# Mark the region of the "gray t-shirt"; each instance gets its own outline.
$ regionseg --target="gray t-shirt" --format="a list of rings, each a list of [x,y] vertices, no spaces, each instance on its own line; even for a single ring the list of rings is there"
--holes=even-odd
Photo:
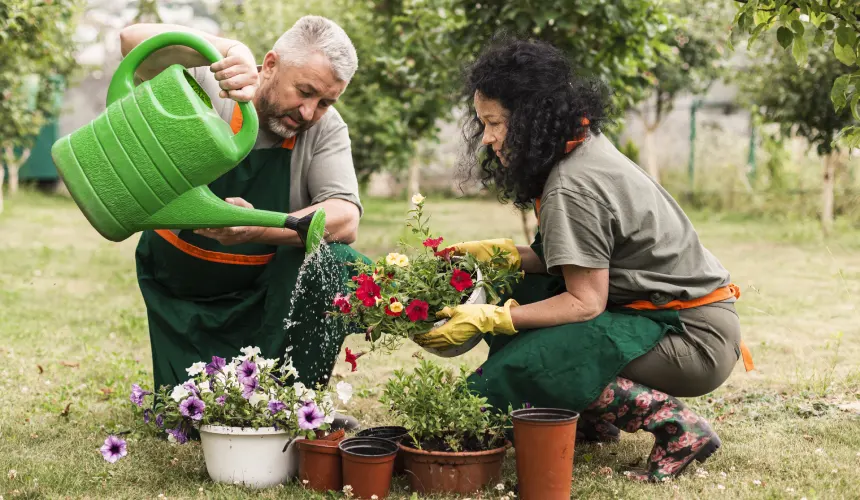
[[[702,245],[690,221],[673,198],[637,165],[621,154],[603,134],[590,137],[558,164],[550,174],[544,188],[540,208],[540,230],[542,235],[544,254],[550,274],[560,275],[564,265],[609,269],[609,303],[620,305],[637,300],[649,300],[658,305],[677,299],[691,301],[730,283],[730,275],[713,254]]]
[[[348,128],[337,110],[332,107],[325,114],[314,126],[298,135],[291,155],[290,198],[290,211],[296,211],[332,198],[350,201],[363,213],[363,208],[360,202],[358,182],[353,163]],[[220,88],[208,66],[188,68],[189,73],[193,76],[210,98],[214,109],[222,119],[229,123],[236,105],[235,100],[220,98]],[[275,147],[283,142],[282,138],[260,127],[254,149]]]

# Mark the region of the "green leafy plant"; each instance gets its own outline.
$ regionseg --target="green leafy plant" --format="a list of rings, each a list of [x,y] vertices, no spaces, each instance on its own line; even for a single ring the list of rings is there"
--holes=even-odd
[[[424,359],[410,374],[398,369],[385,385],[381,402],[387,405],[403,426],[409,430],[413,447],[434,451],[477,451],[498,448],[505,443],[505,430],[509,423],[509,415],[491,407],[486,400],[469,389],[466,369],[462,366],[457,373]]]
[[[510,293],[513,285],[523,276],[521,271],[510,269],[509,252],[497,249],[488,261],[479,261],[469,254],[459,257],[453,255],[453,248],[442,248],[443,237],[434,237],[429,227],[429,218],[424,215],[425,198],[417,193],[412,200],[415,207],[408,212],[411,216],[405,224],[421,241],[421,247],[414,246],[404,240],[399,241],[398,252],[392,252],[370,264],[355,262],[357,276],[348,284],[349,294],[336,296],[333,302],[335,309],[329,314],[342,318],[358,329],[366,331],[372,347],[396,348],[401,340],[430,330],[436,320],[434,315],[443,308],[462,304],[475,290],[482,289],[486,292],[488,303],[498,303],[502,292]]]

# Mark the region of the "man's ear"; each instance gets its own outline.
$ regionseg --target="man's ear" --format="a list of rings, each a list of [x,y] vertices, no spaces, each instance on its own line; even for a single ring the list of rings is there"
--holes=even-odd
[[[273,51],[269,51],[264,57],[259,73],[266,79],[273,77],[276,73],[281,62],[279,56]]]

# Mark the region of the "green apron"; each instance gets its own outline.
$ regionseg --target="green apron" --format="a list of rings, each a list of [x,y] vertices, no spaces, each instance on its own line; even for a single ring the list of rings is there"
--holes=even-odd
[[[146,305],[153,358],[154,388],[175,385],[189,379],[186,368],[199,361],[209,362],[213,354],[228,359],[241,355],[240,347],[257,346],[265,357],[283,359],[287,347],[292,346],[291,354],[301,382],[310,386],[327,382],[347,332],[343,324],[326,318],[325,311],[329,309],[335,293],[345,291],[344,283],[350,276],[348,263],[365,258],[346,245],[333,244],[320,254],[321,266],[308,266],[317,270],[324,268],[325,272],[308,272],[302,277],[304,293],[291,305],[293,291],[305,256],[304,248],[253,243],[225,246],[212,239],[184,230],[178,232],[179,240],[204,251],[217,252],[219,261],[208,260],[182,250],[154,231],[144,231],[137,247],[136,264],[139,285]],[[218,197],[241,197],[258,209],[289,212],[291,149],[273,148],[252,151],[239,165],[208,186]],[[267,264],[245,265],[224,262],[243,256],[261,256],[272,255]],[[291,310],[299,316],[288,329],[284,323]]]
[[[612,307],[591,321],[523,331],[515,335],[490,335],[484,336],[490,347],[488,359],[469,379],[470,387],[487,398],[489,403],[497,409],[506,410],[510,404],[516,410],[527,403],[535,407],[551,407],[581,411],[599,396],[604,387],[616,377],[628,363],[652,349],[668,331],[682,331],[682,327],[677,311],[637,311],[620,307]],[[537,302],[565,292],[566,286],[563,277],[527,273],[524,279],[515,288],[512,297],[522,305]],[[539,233],[532,247],[543,261],[541,238]]]

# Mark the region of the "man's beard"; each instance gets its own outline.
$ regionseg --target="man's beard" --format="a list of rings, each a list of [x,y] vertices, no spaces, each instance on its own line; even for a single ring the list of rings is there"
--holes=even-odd
[[[269,92],[264,92],[259,99],[259,108],[258,113],[263,119],[260,123],[264,123],[270,132],[287,139],[294,137],[299,133],[309,128],[311,124],[302,120],[298,110],[283,112],[275,108],[269,96]],[[294,129],[289,128],[283,124],[282,119],[288,116],[299,125]],[[271,88],[277,87],[273,84]]]

